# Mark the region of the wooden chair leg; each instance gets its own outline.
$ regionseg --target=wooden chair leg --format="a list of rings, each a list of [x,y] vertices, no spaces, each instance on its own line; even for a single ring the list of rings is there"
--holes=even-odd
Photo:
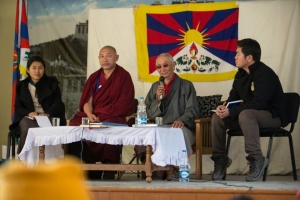
[[[41,146],[39,146],[39,162],[41,163],[45,163],[45,145]]]
[[[202,179],[202,137],[203,137],[200,130],[201,126],[200,128],[200,123],[196,123],[196,179]]]

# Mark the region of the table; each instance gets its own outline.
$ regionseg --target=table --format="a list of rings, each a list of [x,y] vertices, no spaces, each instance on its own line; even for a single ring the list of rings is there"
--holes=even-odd
[[[19,154],[19,158],[29,166],[35,165],[39,160],[47,162],[54,158],[59,158],[63,157],[63,151],[60,144],[66,144],[82,140],[87,140],[99,143],[103,143],[115,145],[142,145],[147,146],[146,151],[146,160],[145,164],[138,165],[114,164],[83,164],[83,169],[86,170],[142,170],[146,172],[146,180],[148,183],[152,181],[152,172],[159,170],[167,170],[167,180],[171,180],[172,165],[179,166],[181,150],[186,149],[182,130],[178,128],[162,127],[149,127],[141,128],[123,127],[101,128],[86,128],[75,126],[61,126],[57,127],[30,128],[27,136],[26,141],[21,153]],[[40,150],[39,155],[35,153],[38,146]],[[47,148],[52,148],[52,150],[48,150]],[[58,150],[60,147],[61,151]]]

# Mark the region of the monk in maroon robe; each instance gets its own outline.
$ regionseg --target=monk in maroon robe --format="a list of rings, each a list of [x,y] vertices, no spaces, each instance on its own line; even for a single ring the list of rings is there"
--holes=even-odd
[[[90,75],[84,87],[79,106],[79,110],[70,122],[70,126],[80,126],[82,117],[88,117],[90,122],[113,122],[126,124],[126,116],[133,114],[135,109],[134,100],[134,86],[130,74],[123,68],[116,64],[119,56],[118,56],[114,47],[106,46],[101,49],[98,57],[101,68],[97,71]],[[93,163],[98,162],[115,164],[120,163],[120,156],[122,152],[122,145],[114,145],[102,144],[86,141],[83,145],[85,149],[82,155],[79,154],[82,148],[81,142],[77,142],[77,145],[73,143],[69,145],[69,153],[82,158],[86,163]]]

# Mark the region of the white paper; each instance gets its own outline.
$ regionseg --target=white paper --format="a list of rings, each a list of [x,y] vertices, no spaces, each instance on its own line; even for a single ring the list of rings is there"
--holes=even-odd
[[[35,118],[40,128],[41,127],[52,127],[52,125],[48,117],[46,116],[35,116]]]

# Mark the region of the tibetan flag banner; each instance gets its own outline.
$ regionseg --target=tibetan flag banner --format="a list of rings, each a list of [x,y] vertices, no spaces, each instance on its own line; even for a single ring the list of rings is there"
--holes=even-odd
[[[12,111],[11,115],[12,121],[14,120],[15,116],[15,109],[14,109],[16,94],[16,89],[18,81],[21,80],[25,79],[27,76],[26,71],[26,67],[27,61],[30,56],[30,50],[28,32],[28,26],[26,9],[25,0],[17,0],[16,9],[15,31],[14,44],[13,68],[13,85],[12,90],[13,88],[12,95]]]
[[[159,75],[156,70],[155,63],[157,56],[162,53],[168,53],[172,55],[176,64],[175,71],[180,77],[195,82],[213,82],[233,79],[236,72],[234,57],[235,57],[236,45],[238,38],[238,16],[239,10],[236,2],[224,2],[222,3],[195,3],[159,6],[153,6],[139,5],[134,8],[134,15],[138,72],[139,80],[147,82],[152,82],[157,81]]]

